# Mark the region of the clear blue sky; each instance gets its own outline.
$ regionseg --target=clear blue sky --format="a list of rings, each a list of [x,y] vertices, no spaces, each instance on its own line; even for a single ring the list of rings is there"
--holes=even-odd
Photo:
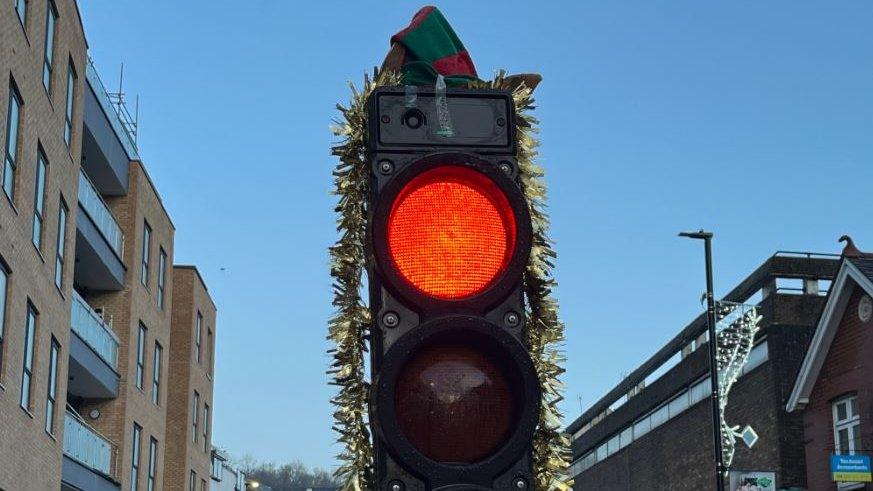
[[[873,250],[873,28],[873,3],[866,1],[670,1],[494,2],[446,1],[439,5],[466,44],[482,76],[498,69],[542,72],[544,79],[537,96],[542,124],[542,161],[548,172],[562,316],[567,325],[567,421],[579,415],[579,397],[589,406],[697,314],[703,283],[701,246],[675,237],[679,230],[704,227],[715,231],[717,293],[724,293],[777,249],[837,252],[839,235],[853,233],[860,247]],[[125,90],[140,95],[140,151],[176,224],[176,262],[198,264],[219,307],[214,441],[234,454],[281,462],[298,457],[311,465],[332,466],[339,447],[333,444],[324,325],[331,312],[327,249],[335,238],[329,147],[334,140],[328,130],[336,102],[348,100],[347,80],[356,81],[385,55],[390,35],[405,25],[419,5],[410,2],[152,1],[81,1],[80,5],[93,58],[109,86],[115,83],[120,62],[125,62]]]

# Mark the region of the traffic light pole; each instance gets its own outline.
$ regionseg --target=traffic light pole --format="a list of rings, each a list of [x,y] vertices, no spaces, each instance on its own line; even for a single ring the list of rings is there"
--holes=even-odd
[[[713,439],[715,456],[716,484],[716,491],[724,491],[724,470],[721,431],[721,415],[717,361],[717,347],[716,318],[713,281],[712,262],[712,251],[711,244],[713,233],[701,230],[697,232],[681,232],[680,236],[704,241],[705,249],[707,316],[707,324],[709,340],[708,344],[710,365],[710,375],[712,390],[711,404],[712,416]]]

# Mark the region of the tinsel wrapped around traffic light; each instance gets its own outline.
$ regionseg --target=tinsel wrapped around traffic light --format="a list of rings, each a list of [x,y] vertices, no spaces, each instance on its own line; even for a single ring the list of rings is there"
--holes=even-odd
[[[337,475],[347,490],[568,489],[569,438],[562,433],[560,413],[563,329],[552,294],[555,284],[551,271],[555,254],[549,240],[542,169],[535,164],[537,145],[532,93],[540,77],[534,74],[510,76],[499,73],[490,81],[480,80],[463,45],[437,8],[426,7],[415,15],[411,24],[392,38],[392,48],[383,64],[344,107],[334,132],[343,140],[332,151],[340,160],[334,173],[340,239],[330,250],[336,312],[329,324],[329,338],[336,343],[330,373],[340,390],[333,400],[339,440],[344,446]],[[369,303],[360,297],[366,271]],[[365,370],[365,352],[370,351],[370,381]]]

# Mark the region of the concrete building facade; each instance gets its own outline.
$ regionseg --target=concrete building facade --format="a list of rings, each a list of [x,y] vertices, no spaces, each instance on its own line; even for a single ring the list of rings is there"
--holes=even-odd
[[[572,437],[574,490],[691,490],[714,489],[715,483],[710,401],[711,393],[705,315],[701,315],[567,428]],[[751,449],[739,441],[731,469],[736,474],[763,473],[775,480],[773,489],[808,489],[804,455],[804,421],[801,415],[786,411],[785,406],[825,300],[825,295],[839,264],[837,258],[807,254],[776,253],[725,296],[724,301],[756,305],[763,318],[748,362],[731,392],[726,417],[731,424],[750,425],[760,438]]]
[[[104,86],[87,54],[87,45],[76,0],[18,0],[0,3],[0,142],[4,149],[0,175],[0,394],[0,491],[186,489],[187,480],[176,480],[176,433],[192,415],[175,411],[192,405],[191,395],[173,390],[178,374],[189,391],[200,393],[198,453],[178,457],[182,465],[204,477],[196,489],[208,489],[212,406],[212,370],[215,336],[215,308],[199,275],[193,267],[173,267],[175,228],[140,157],[131,124]],[[189,343],[174,334],[176,312],[198,312],[206,318],[199,359]],[[183,330],[194,336],[193,319]]]

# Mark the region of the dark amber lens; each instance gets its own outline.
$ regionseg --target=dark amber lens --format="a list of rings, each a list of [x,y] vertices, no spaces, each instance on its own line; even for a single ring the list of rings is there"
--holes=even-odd
[[[507,359],[485,342],[460,339],[456,335],[454,340],[444,340],[430,343],[413,355],[400,372],[395,390],[395,412],[400,429],[411,444],[425,456],[439,463],[468,464],[479,462],[498,451],[508,440],[515,425],[519,399],[516,392],[518,385],[516,378],[511,375]]]

